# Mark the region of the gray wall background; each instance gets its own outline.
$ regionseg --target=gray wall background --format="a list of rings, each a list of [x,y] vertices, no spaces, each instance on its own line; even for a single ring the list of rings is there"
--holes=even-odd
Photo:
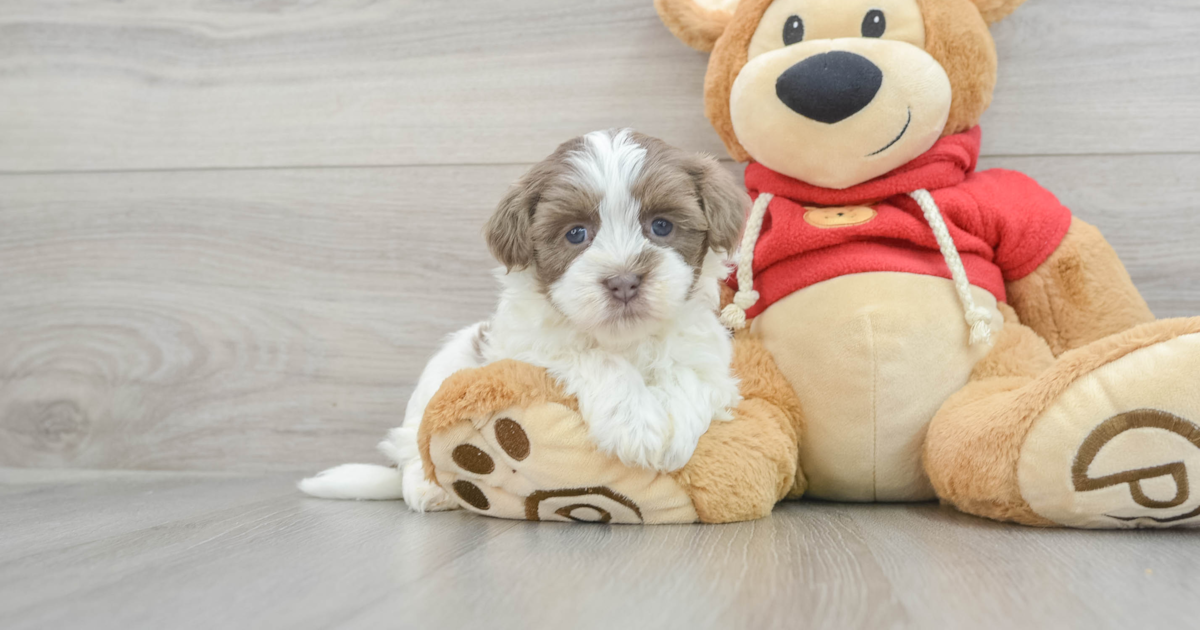
[[[659,24],[649,0],[370,1],[314,2],[7,0],[0,4],[0,466],[254,471],[306,469],[373,456],[372,445],[399,417],[421,367],[445,333],[487,314],[495,295],[479,227],[508,183],[567,137],[602,127],[630,126],[687,148],[725,154],[701,112],[705,57],[679,43]],[[1200,4],[1194,0],[1033,0],[994,29],[1002,65],[995,101],[984,119],[984,167],[1016,168],[1033,176],[1109,237],[1159,317],[1200,314]]]

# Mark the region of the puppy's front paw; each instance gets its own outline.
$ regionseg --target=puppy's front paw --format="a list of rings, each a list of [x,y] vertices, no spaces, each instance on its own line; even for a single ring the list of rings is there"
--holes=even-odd
[[[676,429],[664,447],[659,463],[655,468],[665,472],[671,472],[683,468],[692,457],[697,447],[700,435],[681,430],[677,423]]]
[[[457,504],[442,488],[426,479],[421,460],[417,459],[404,466],[402,482],[403,499],[408,507],[414,512],[424,512],[443,511],[457,509]]]
[[[693,436],[690,431],[678,432],[671,418],[659,400],[648,393],[644,395],[630,394],[613,399],[610,404],[602,405],[595,409],[589,421],[590,434],[601,450],[615,456],[627,465],[667,472],[682,468],[690,458],[696,447],[698,435]]]
[[[616,443],[616,448],[606,450],[617,457],[625,464],[665,472],[672,472],[684,467],[693,455],[698,443],[698,438],[672,431],[667,426],[668,433],[643,426],[618,429],[619,435],[607,441]]]

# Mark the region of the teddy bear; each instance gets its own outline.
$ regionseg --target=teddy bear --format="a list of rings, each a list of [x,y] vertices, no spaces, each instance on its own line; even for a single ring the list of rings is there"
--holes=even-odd
[[[747,163],[744,181],[753,200],[721,318],[735,331],[735,368],[744,399],[730,422],[713,423],[685,468],[668,474],[629,468],[594,450],[573,402],[539,369],[510,361],[456,374],[434,398],[421,429],[420,448],[429,475],[472,511],[513,518],[614,522],[722,522],[764,517],[780,499],[805,497],[855,502],[939,500],[969,514],[1027,525],[1093,528],[1174,527],[1200,524],[1200,426],[1200,393],[1190,383],[1200,364],[1200,317],[1157,321],[1099,230],[1081,221],[1030,177],[1006,169],[976,170],[981,138],[979,119],[991,101],[998,61],[988,26],[1013,12],[1024,0],[654,0],[663,23],[684,43],[711,55],[704,85],[704,111],[733,159]]]

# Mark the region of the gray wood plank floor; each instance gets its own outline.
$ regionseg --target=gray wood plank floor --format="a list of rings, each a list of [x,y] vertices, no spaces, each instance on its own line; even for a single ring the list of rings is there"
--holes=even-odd
[[[807,502],[784,504],[768,520],[722,526],[605,527],[489,520],[459,512],[415,516],[396,502],[329,502],[301,497],[289,476],[150,472],[45,471],[0,469],[0,626],[10,630],[33,628],[449,628],[963,628],[1190,628],[1200,614],[1200,544],[1191,532],[1152,531],[1092,532],[1026,529],[987,522],[931,504],[856,506]]]

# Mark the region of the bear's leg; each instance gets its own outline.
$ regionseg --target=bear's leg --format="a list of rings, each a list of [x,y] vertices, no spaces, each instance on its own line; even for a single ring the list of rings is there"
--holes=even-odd
[[[1200,391],[1191,384],[1200,368],[1200,318],[1152,322],[1118,333],[1054,357],[1048,345],[1006,308],[1006,324],[990,354],[976,366],[970,382],[943,405],[930,424],[924,454],[926,470],[939,497],[967,513],[1031,525],[1112,528],[1197,524],[1200,519],[1200,493],[1190,489],[1200,483]]]
[[[739,379],[743,400],[734,413],[734,419],[727,422],[714,422],[702,437],[692,458],[684,468],[671,475],[686,489],[702,522],[717,523],[751,520],[767,516],[778,501],[786,497],[799,497],[806,490],[806,481],[798,466],[798,450],[802,416],[798,399],[766,349],[745,331],[735,336],[733,370]]]
[[[758,341],[743,333],[735,339],[733,368],[739,379],[743,399],[729,421],[715,421],[701,438],[692,458],[685,467],[671,474],[630,467],[596,450],[573,398],[567,397],[543,369],[515,361],[501,361],[482,368],[463,370],[448,378],[429,405],[417,437],[425,472],[463,508],[482,514],[503,518],[642,523],[740,521],[765,517],[783,496],[804,493],[804,479],[798,472],[799,403],[771,357]]]
[[[939,498],[966,512],[995,519],[1042,525],[1052,524],[1031,511],[1021,496],[1013,474],[1019,448],[1028,429],[1028,422],[1010,421],[1004,417],[1023,388],[1052,366],[1055,358],[1044,340],[1030,329],[1019,322],[1011,309],[1001,304],[1006,321],[991,352],[975,366],[970,381],[944,403],[930,423],[923,455],[925,469]]]
[[[516,519],[614,523],[672,523],[697,521],[697,514],[685,489],[668,475],[652,470],[628,467],[615,458],[597,451],[573,398],[566,396],[544,369],[506,359],[480,368],[463,370],[448,378],[430,402],[418,433],[418,447],[425,472],[463,508],[487,516]]]

